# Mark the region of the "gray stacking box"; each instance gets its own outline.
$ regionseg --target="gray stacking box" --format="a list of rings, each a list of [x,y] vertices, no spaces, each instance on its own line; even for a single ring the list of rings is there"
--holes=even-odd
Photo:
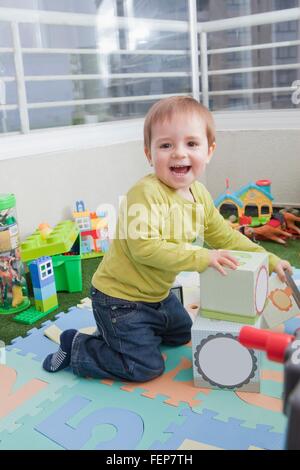
[[[193,366],[194,382],[196,387],[215,388],[227,390],[236,390],[250,392],[260,392],[260,353],[256,351],[247,349],[238,342],[239,330],[245,325],[238,323],[219,320],[214,320],[201,317],[200,314],[196,318],[192,328]],[[254,326],[259,328],[260,319],[258,319]]]

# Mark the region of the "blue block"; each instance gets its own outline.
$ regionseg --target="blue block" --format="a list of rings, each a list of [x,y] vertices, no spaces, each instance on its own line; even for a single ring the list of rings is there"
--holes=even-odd
[[[91,252],[90,243],[89,241],[83,240],[81,242],[81,250],[82,254],[89,253]]]
[[[29,268],[31,276],[32,282],[33,287],[37,288],[41,288],[54,282],[55,282],[53,265],[51,257],[41,257],[34,261],[29,264]]]
[[[33,287],[34,295],[35,299],[43,301],[56,294],[56,287],[54,282],[51,284],[49,284],[40,288]]]
[[[105,253],[108,251],[110,245],[109,240],[108,240],[104,239],[106,240],[101,240],[101,251]]]

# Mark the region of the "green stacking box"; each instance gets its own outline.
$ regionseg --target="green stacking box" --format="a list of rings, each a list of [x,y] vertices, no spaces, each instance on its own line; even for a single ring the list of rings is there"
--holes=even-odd
[[[82,273],[81,266],[80,243],[79,236],[78,236],[70,251],[68,253],[52,256],[52,259],[54,271],[56,288],[57,292],[63,291],[74,292],[78,292],[82,291]]]

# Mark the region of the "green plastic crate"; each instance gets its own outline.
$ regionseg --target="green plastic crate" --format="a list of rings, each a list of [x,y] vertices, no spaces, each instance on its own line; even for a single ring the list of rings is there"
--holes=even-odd
[[[54,228],[51,234],[45,239],[43,239],[40,230],[37,229],[33,234],[26,238],[24,242],[21,243],[21,259],[26,262],[31,261],[43,256],[51,256],[63,253],[68,252],[76,240],[79,232],[75,223],[69,220],[58,223]]]
[[[79,235],[74,244],[69,252],[64,254],[52,256],[52,259],[54,271],[56,288],[57,292],[63,291],[72,292],[82,292],[82,272],[81,265],[80,244]]]

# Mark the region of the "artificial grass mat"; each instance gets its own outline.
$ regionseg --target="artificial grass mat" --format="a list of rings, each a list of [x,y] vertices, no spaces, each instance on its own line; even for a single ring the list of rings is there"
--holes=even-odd
[[[48,320],[55,320],[56,315],[61,312],[67,312],[70,307],[75,306],[84,298],[90,296],[91,278],[102,258],[93,258],[91,259],[82,260],[82,279],[83,287],[82,292],[75,293],[61,292],[57,293],[58,299],[58,308],[44,317],[40,320],[31,325],[27,325],[14,322],[13,319],[14,315],[0,315],[0,340],[4,341],[8,345],[14,337],[21,336],[25,336],[27,331],[33,328],[39,328],[40,325]],[[33,306],[34,306],[34,299],[31,287],[28,281],[29,297]]]
[[[62,292],[58,293],[58,301],[59,305],[58,309],[46,316],[32,325],[24,325],[14,322],[12,319],[15,315],[0,315],[0,340],[4,341],[5,344],[9,344],[14,337],[21,336],[25,336],[27,331],[33,328],[39,328],[40,325],[48,320],[52,320],[57,313],[64,311],[66,312],[70,307],[75,306],[84,298],[90,296],[91,278],[102,258],[96,258],[94,259],[90,259],[82,260],[82,272],[83,288],[82,292],[76,293],[72,293]],[[287,246],[283,246],[273,242],[259,242],[266,250],[275,254],[281,258],[288,260],[295,268],[300,268],[300,240],[292,240],[288,242]],[[34,305],[34,300],[32,295],[30,295],[31,304]]]

